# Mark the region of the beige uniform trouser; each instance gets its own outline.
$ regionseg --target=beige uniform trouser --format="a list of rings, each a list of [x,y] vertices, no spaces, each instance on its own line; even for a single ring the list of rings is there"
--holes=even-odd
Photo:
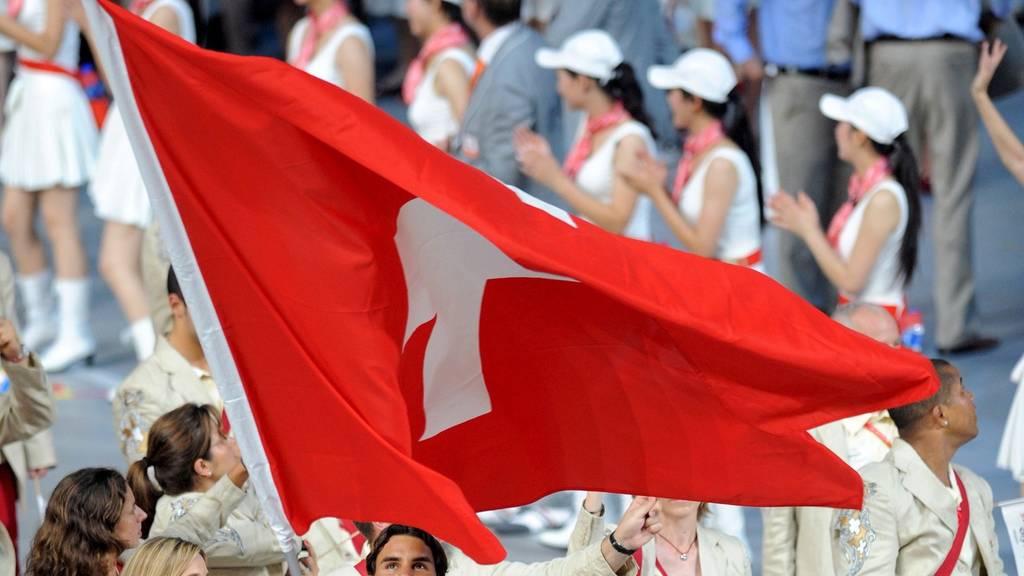
[[[835,123],[821,114],[819,107],[820,97],[827,93],[846,95],[848,88],[845,82],[797,74],[781,74],[767,79],[766,88],[770,104],[772,127],[775,138],[775,160],[781,188],[792,195],[804,190],[815,203],[821,217],[823,227],[827,227],[831,217],[845,199],[849,171],[837,155],[834,133]],[[831,283],[823,274],[805,243],[793,234],[780,230],[778,238],[778,278],[780,282],[822,310],[830,311],[835,304],[836,292]]]
[[[877,41],[869,47],[868,78],[870,83],[890,90],[900,98],[907,108],[909,117],[908,140],[920,162],[925,143],[930,160],[932,189],[934,201],[932,224],[935,265],[934,302],[937,319],[935,341],[939,348],[953,347],[976,335],[978,326],[972,259],[971,221],[973,208],[972,184],[979,152],[979,137],[976,112],[969,91],[977,66],[978,51],[976,46],[965,41]]]

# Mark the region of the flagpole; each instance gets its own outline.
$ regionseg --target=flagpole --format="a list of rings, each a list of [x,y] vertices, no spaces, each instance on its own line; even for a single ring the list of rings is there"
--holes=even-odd
[[[302,574],[298,559],[299,541],[286,517],[245,391],[180,216],[137,106],[117,32],[112,19],[96,0],[82,0],[97,53],[102,62],[140,170],[164,244],[184,295],[203,350],[220,393],[243,459],[250,473],[250,483],[269,524],[280,544],[292,574],[297,576]]]

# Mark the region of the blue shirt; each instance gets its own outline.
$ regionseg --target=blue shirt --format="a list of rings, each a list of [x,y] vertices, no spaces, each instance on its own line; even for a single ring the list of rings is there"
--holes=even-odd
[[[758,26],[764,61],[782,66],[790,66],[802,68],[823,68],[827,67],[826,50],[829,24],[835,0],[762,0],[758,13]],[[716,0],[715,12],[714,41],[723,46],[733,62],[742,63],[757,55],[749,39],[747,25],[747,10],[748,0]]]
[[[951,35],[974,42],[982,41],[983,34],[979,27],[981,11],[981,0],[859,0],[860,7],[862,36],[867,42],[882,36],[894,36],[907,39],[924,39]],[[1010,11],[1011,0],[989,0],[990,7],[997,17],[1005,17]]]

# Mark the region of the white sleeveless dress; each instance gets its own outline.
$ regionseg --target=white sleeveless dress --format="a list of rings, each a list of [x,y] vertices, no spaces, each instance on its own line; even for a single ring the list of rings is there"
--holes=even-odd
[[[86,96],[77,78],[64,74],[18,66],[4,104],[6,118],[0,148],[0,180],[4,185],[34,191],[55,187],[76,188],[86,183],[91,177],[95,160],[97,140],[97,127]],[[57,53],[49,62],[73,73],[77,71],[79,56],[79,28],[69,19],[65,24]],[[41,32],[45,29],[46,13],[46,0],[25,0],[17,21],[33,31]],[[18,58],[45,62],[44,56],[22,45],[17,48]]]
[[[884,307],[888,306],[903,310],[906,284],[899,277],[900,266],[899,253],[908,221],[908,204],[904,189],[896,180],[889,178],[879,183],[867,193],[854,209],[839,237],[838,251],[843,261],[848,261],[855,245],[867,206],[875,195],[883,189],[891,192],[896,198],[900,208],[900,216],[897,228],[886,240],[881,249],[864,287],[859,294],[841,293],[851,301],[862,302]]]
[[[741,149],[732,147],[720,146],[707,153],[686,184],[679,205],[680,212],[691,225],[696,225],[703,209],[706,176],[712,162],[717,159],[723,159],[732,164],[738,173],[738,185],[721,230],[713,258],[724,261],[734,261],[747,258],[761,250],[760,208],[757,197],[757,184],[755,172],[749,159]],[[764,273],[763,262],[750,267]]]
[[[98,157],[93,180],[89,188],[97,217],[104,220],[146,228],[150,223],[152,215],[148,196],[116,102],[111,108],[101,131]],[[184,0],[156,0],[140,15],[149,21],[156,12],[167,6],[176,12],[181,38],[193,43],[197,40],[192,10]]]
[[[635,135],[643,140],[651,155],[656,155],[656,146],[649,129],[638,121],[630,120],[619,125],[586,160],[577,175],[575,182],[585,192],[603,204],[611,204],[614,181],[614,169],[615,153],[618,145],[624,137]],[[651,221],[651,206],[650,199],[643,195],[638,195],[634,208],[622,235],[631,238],[648,241],[652,240]],[[581,135],[584,124],[581,124]]]
[[[338,27],[332,32],[330,37],[319,49],[304,68],[306,72],[323,80],[342,88],[346,87],[345,81],[342,77],[335,64],[335,58],[337,51],[345,40],[351,37],[355,37],[361,40],[368,48],[371,61],[374,57],[374,45],[369,29],[361,23],[351,21]],[[287,59],[291,63],[300,52],[303,39],[310,22],[308,16],[299,20],[290,33],[288,42]]]
[[[408,120],[415,131],[423,138],[436,146],[442,145],[457,134],[460,127],[451,104],[436,91],[435,80],[441,64],[447,60],[452,60],[461,65],[469,77],[475,69],[475,60],[466,50],[459,48],[449,48],[436,55],[432,60],[424,75],[423,79],[407,112]]]

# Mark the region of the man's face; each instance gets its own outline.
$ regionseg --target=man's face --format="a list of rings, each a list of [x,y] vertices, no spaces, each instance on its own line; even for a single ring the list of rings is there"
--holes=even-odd
[[[942,403],[946,408],[945,413],[949,422],[949,431],[963,437],[965,442],[970,440],[978,435],[978,425],[973,393],[965,387],[962,376],[955,367],[946,368],[951,376],[955,378],[955,382],[951,388],[949,398]]]
[[[426,544],[421,539],[406,535],[397,535],[390,538],[381,551],[377,559],[375,576],[437,576],[432,552]]]

